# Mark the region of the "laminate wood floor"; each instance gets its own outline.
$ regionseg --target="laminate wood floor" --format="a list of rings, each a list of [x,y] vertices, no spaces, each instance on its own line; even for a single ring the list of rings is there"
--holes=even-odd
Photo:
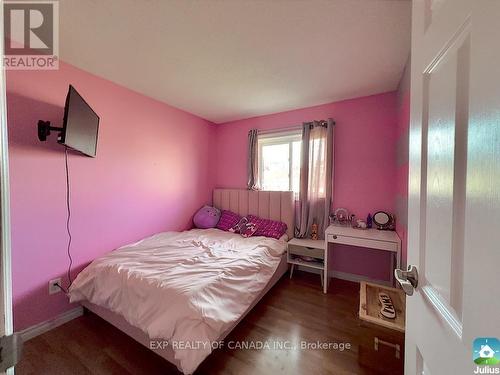
[[[378,352],[374,350],[374,337],[401,345],[401,357],[404,357],[404,334],[359,321],[357,316],[359,304],[359,284],[335,279],[331,280],[329,294],[323,294],[319,284],[319,276],[298,271],[291,281],[286,274],[224,341],[233,343],[232,348],[216,349],[200,366],[195,374],[273,374],[403,374],[403,358],[396,359],[394,349],[381,345]],[[17,375],[34,374],[38,375],[121,374],[143,375],[180,374],[175,367],[92,313],[88,313],[25,343],[23,356],[15,371]],[[302,341],[310,343],[349,343],[351,348],[344,351],[311,347],[303,350],[299,347]],[[272,349],[235,349],[236,342],[267,342]],[[299,348],[273,349],[275,343],[287,341]]]

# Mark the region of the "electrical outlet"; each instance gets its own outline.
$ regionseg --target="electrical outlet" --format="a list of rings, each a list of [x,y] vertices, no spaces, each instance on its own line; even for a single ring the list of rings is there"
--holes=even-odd
[[[61,278],[57,278],[49,281],[49,294],[55,294],[61,292],[61,290],[59,286],[57,285],[62,285],[61,282]]]

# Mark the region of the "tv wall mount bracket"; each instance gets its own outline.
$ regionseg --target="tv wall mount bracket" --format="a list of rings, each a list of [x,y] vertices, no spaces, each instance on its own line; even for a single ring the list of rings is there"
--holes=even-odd
[[[52,127],[50,121],[46,121],[40,120],[38,122],[38,137],[40,141],[46,141],[48,136],[50,135],[52,130],[53,131],[58,132],[60,136],[63,131],[62,127]]]

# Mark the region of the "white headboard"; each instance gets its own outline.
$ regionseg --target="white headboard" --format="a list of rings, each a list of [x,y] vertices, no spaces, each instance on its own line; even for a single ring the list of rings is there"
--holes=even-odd
[[[252,191],[244,189],[214,189],[213,194],[213,203],[214,207],[232,211],[242,216],[252,214],[263,218],[281,221],[287,224],[288,229],[287,232],[289,239],[293,238],[294,226],[294,209],[293,192],[289,191]]]

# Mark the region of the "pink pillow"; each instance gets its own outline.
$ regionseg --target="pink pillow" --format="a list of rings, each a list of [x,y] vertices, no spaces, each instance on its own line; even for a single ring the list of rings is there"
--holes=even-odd
[[[223,210],[219,221],[217,225],[217,228],[224,231],[230,231],[228,230],[238,224],[241,218],[239,215],[233,212],[227,210]]]
[[[263,236],[278,239],[284,234],[286,233],[287,229],[287,225],[282,222],[268,219],[264,219],[253,215],[247,215],[249,222],[256,224],[257,228],[256,233],[255,231],[254,236]]]

